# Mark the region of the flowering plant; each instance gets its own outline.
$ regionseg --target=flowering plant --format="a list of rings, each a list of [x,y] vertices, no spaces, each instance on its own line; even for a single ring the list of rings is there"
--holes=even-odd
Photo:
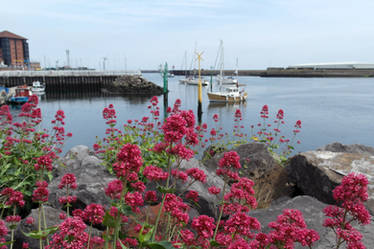
[[[117,143],[113,155],[109,157],[109,148],[101,147],[106,161],[116,178],[105,187],[105,193],[111,202],[109,208],[92,202],[83,209],[70,210],[71,204],[77,200],[74,191],[78,186],[75,175],[69,173],[63,176],[58,188],[66,190],[66,195],[60,197],[60,203],[66,206],[66,212],[60,213],[61,223],[57,227],[41,229],[42,206],[48,201],[48,184],[44,179],[51,166],[48,157],[39,157],[35,168],[37,175],[36,187],[32,195],[32,201],[39,204],[38,231],[26,234],[33,238],[39,239],[40,249],[91,248],[116,248],[120,249],[135,248],[170,249],[174,248],[197,249],[225,248],[234,249],[283,249],[294,248],[295,243],[311,248],[320,237],[314,230],[308,229],[300,211],[291,209],[285,210],[275,221],[268,224],[270,232],[266,234],[261,231],[261,225],[257,219],[250,216],[250,212],[257,207],[253,181],[245,177],[240,177],[238,173],[242,166],[239,155],[234,151],[226,151],[217,166],[216,174],[223,179],[223,186],[209,186],[208,191],[219,199],[217,217],[210,217],[204,214],[190,217],[192,204],[199,201],[199,193],[188,188],[197,182],[206,183],[207,179],[204,171],[198,168],[181,169],[181,162],[192,158],[194,154],[193,148],[202,140],[200,131],[207,128],[196,126],[193,112],[180,110],[176,105],[162,124],[157,125],[157,131],[161,139],[153,141],[143,148],[136,137],[121,138],[127,134],[113,136],[107,145]],[[362,203],[367,200],[367,180],[365,176],[352,174],[344,178],[341,185],[334,190],[334,196],[337,201],[342,203],[341,207],[329,207],[324,211],[328,217],[323,225],[333,229],[337,236],[337,249],[346,241],[348,248],[364,248],[361,242],[362,235],[353,228],[352,221],[358,221],[362,224],[367,224],[371,218]],[[14,230],[21,218],[17,213],[17,209],[25,204],[22,192],[9,188],[3,188],[0,194],[4,204],[12,209],[12,214],[7,216],[4,221],[0,218],[0,248],[4,248],[9,244],[13,247]],[[144,155],[148,156],[146,147],[157,155],[162,154],[165,158],[161,164],[151,164],[151,159],[146,160]],[[113,114],[113,105],[105,114],[111,129],[115,121]],[[93,226],[106,230],[99,236],[93,236]],[[177,191],[176,186],[177,182],[184,183],[185,189]],[[156,210],[156,217],[152,217],[147,207]],[[5,237],[11,229],[11,241],[6,242]],[[156,182],[156,189],[149,184]],[[109,138],[115,130],[109,130]],[[32,218],[25,221],[33,223]],[[134,132],[144,131],[136,129]]]

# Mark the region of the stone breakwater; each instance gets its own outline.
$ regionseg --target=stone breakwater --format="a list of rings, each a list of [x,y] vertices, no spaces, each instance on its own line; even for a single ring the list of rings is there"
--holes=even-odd
[[[302,212],[308,227],[317,231],[321,238],[313,248],[318,249],[330,248],[335,242],[335,235],[332,230],[322,226],[324,218],[323,209],[329,204],[335,204],[332,195],[332,191],[341,181],[344,175],[354,172],[366,175],[369,180],[369,200],[366,205],[372,215],[374,214],[374,170],[374,148],[361,145],[343,145],[339,143],[331,144],[319,149],[298,154],[291,158],[285,167],[278,164],[269,153],[263,144],[253,143],[239,146],[234,150],[240,155],[242,168],[239,174],[255,181],[256,198],[265,207],[250,211],[250,215],[258,219],[262,225],[262,232],[268,232],[267,224],[281,214],[284,209],[297,209]],[[67,167],[55,167],[54,178],[49,185],[49,207],[45,209],[48,226],[60,224],[59,214],[64,211],[57,199],[65,193],[57,187],[64,173],[74,173],[77,178],[78,188],[73,192],[77,197],[77,201],[72,208],[83,208],[90,203],[96,203],[107,206],[111,203],[105,194],[104,189],[110,181],[116,179],[102,165],[102,161],[86,146],[80,145],[72,148],[61,160]],[[216,165],[224,153],[220,153],[209,159],[202,161],[194,159],[182,162],[181,168],[186,169],[195,167],[205,171],[207,178],[205,183],[197,182],[192,185],[191,189],[199,193],[198,205],[191,208],[190,218],[198,215],[205,214],[217,218],[219,201],[216,196],[208,194],[208,187],[213,186],[223,186],[223,180],[215,174]],[[16,230],[16,248],[22,248],[22,242],[30,242],[30,249],[39,248],[38,241],[26,237],[23,232],[36,230],[36,224],[30,225],[26,223],[24,218]],[[365,226],[355,226],[363,234],[363,242],[367,248],[374,248],[374,226],[372,217],[372,224]],[[37,220],[37,210],[35,209],[28,215]],[[175,194],[180,194],[184,186],[178,185]],[[157,190],[151,183],[146,189],[150,190]],[[142,211],[152,210],[152,206],[145,206]],[[96,228],[95,235],[103,232]],[[304,248],[297,244],[296,249]],[[159,202],[161,194],[158,195]]]
[[[126,76],[121,76],[115,79],[111,84],[107,84],[102,90],[106,93],[117,95],[125,95],[129,94],[134,95],[161,95],[163,92],[163,88],[159,86],[154,83],[147,80],[140,76],[132,75],[124,75]]]

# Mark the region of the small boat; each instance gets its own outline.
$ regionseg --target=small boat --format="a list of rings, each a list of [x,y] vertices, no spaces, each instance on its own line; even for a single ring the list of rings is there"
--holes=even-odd
[[[30,87],[26,85],[21,85],[23,86],[18,86],[10,89],[11,95],[11,96],[8,101],[9,103],[14,104],[23,104],[27,102],[32,95],[32,92]]]
[[[199,79],[195,77],[189,76],[191,77],[187,77],[184,79],[179,80],[180,82],[181,83],[182,83],[190,85],[198,85],[198,83]],[[201,82],[202,86],[206,86],[209,85],[209,81],[202,79],[201,78]]]
[[[37,94],[44,94],[45,92],[45,86],[43,83],[42,85],[40,81],[34,81],[32,84],[32,89],[31,87],[32,93]]]
[[[246,92],[237,87],[220,87],[221,91],[208,92],[208,97],[210,102],[221,102],[234,103],[238,103],[245,102],[248,96]]]
[[[5,104],[8,98],[9,89],[5,87],[1,86],[0,87],[0,105],[1,105]]]

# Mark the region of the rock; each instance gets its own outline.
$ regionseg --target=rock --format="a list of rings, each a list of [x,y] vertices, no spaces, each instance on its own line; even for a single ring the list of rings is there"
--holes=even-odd
[[[126,95],[126,94],[137,95],[161,95],[163,92],[163,88],[145,79],[140,76],[130,75],[124,75],[126,76],[121,76],[116,79],[113,83],[105,86],[104,91],[111,94]]]
[[[58,169],[56,176],[49,185],[49,189],[50,193],[49,198],[49,203],[56,208],[62,208],[58,201],[59,197],[66,195],[65,190],[57,189],[63,175],[66,173],[72,173],[76,176],[78,188],[72,194],[77,196],[77,202],[73,204],[73,208],[84,208],[87,204],[96,203],[103,205],[109,205],[109,198],[106,197],[104,189],[109,182],[115,179],[115,177],[109,173],[103,165],[101,165],[102,161],[95,156],[94,156],[93,152],[90,152],[87,146],[79,145],[72,148],[61,161],[65,166]]]
[[[20,223],[20,224],[17,228],[15,234],[15,241],[14,248],[22,248],[22,243],[25,242],[29,243],[29,248],[32,249],[39,249],[39,240],[28,237],[23,234],[23,232],[27,233],[33,231],[37,231],[38,229],[38,216],[39,218],[38,211],[40,209],[33,209],[29,215],[28,217],[32,217],[34,219],[34,223],[30,225],[26,223],[26,219],[23,219]],[[46,223],[47,227],[51,227],[59,224],[62,221],[59,219],[59,215],[62,211],[49,206],[45,206],[43,207],[46,219]],[[42,226],[43,224],[43,218],[42,220]]]
[[[258,143],[243,144],[233,150],[239,154],[242,167],[240,171],[240,176],[244,176],[249,178],[255,182],[254,191],[255,189],[256,194],[255,196],[259,204],[259,207],[266,207],[273,201],[283,196],[287,196],[291,195],[293,190],[291,186],[288,185],[288,178],[286,169],[278,163],[269,152],[264,144]],[[204,163],[208,169],[215,171],[217,169],[219,160],[223,157],[223,153],[221,153],[208,160],[204,161]]]
[[[28,233],[32,231],[38,231],[38,215],[39,217],[38,210],[40,209],[33,209],[28,217],[32,217],[34,220],[33,224],[26,224],[26,218],[21,221],[15,232],[15,240],[14,249],[21,249],[23,242],[29,243],[29,249],[38,249],[40,248],[38,239],[34,239],[26,236],[24,233]],[[59,214],[64,211],[48,206],[43,207],[45,213],[46,223],[47,227],[57,226],[63,221],[59,219]],[[101,232],[95,228],[92,228],[92,236],[100,236]],[[89,233],[89,225],[87,225],[86,232]],[[42,226],[44,226],[44,221],[42,218]]]
[[[287,167],[290,178],[303,193],[312,196],[325,203],[335,203],[335,202],[332,196],[332,190],[341,183],[342,178],[352,172],[356,172],[366,175],[369,181],[368,189],[369,199],[366,204],[367,207],[372,214],[374,213],[374,157],[367,154],[335,152],[318,150],[320,151],[310,151],[301,153],[291,158],[289,165]]]
[[[336,142],[329,144],[321,148],[317,149],[317,151],[327,151],[336,152],[355,153],[362,154],[373,155],[374,157],[374,148],[372,147],[367,146],[358,144],[348,145],[344,145],[340,143]]]
[[[325,218],[323,210],[327,205],[309,196],[297,196],[297,197],[277,205],[273,205],[267,209],[258,209],[250,212],[249,215],[256,218],[260,221],[262,228],[262,232],[269,233],[268,223],[276,220],[278,215],[282,214],[284,209],[297,209],[301,211],[308,228],[316,230],[320,236],[320,240],[316,242],[312,248],[317,249],[333,248],[335,241],[335,235],[332,230],[324,227],[322,225]],[[363,234],[363,238],[362,242],[366,245],[366,248],[374,248],[374,229],[373,218],[370,225],[363,226],[355,225],[354,227]],[[296,243],[295,249],[304,248],[298,243]]]

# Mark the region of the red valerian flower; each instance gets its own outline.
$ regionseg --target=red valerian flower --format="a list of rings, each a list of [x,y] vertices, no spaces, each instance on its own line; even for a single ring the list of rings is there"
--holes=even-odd
[[[1,191],[0,196],[5,196],[6,198],[5,205],[11,206],[15,206],[18,205],[19,207],[23,207],[25,203],[24,199],[23,201],[23,196],[22,192],[14,190],[11,188],[5,188]]]
[[[49,245],[44,248],[48,249],[55,249],[78,248],[87,248],[88,235],[85,231],[86,227],[85,223],[78,217],[74,217],[72,218],[68,218],[63,221],[59,226],[58,232],[57,232],[52,236],[52,240]]]
[[[117,162],[113,165],[113,169],[116,173],[117,177],[122,177],[126,176],[132,172],[137,173],[139,172],[139,170],[143,163],[143,160],[141,155],[141,151],[137,145],[133,144],[127,144],[122,147],[120,151],[118,152],[117,157],[118,162]]]
[[[114,200],[115,199],[120,199],[120,196],[123,189],[123,182],[117,179],[108,183],[108,187],[106,188],[105,189],[105,194],[109,197]]]
[[[186,134],[187,130],[186,125],[187,127],[187,123],[186,121],[181,115],[177,114],[173,114],[166,119],[162,127],[163,133],[164,131],[165,141],[166,141],[170,143],[178,143],[183,137]]]
[[[145,198],[144,196],[145,201],[150,202],[157,202],[157,195],[155,191],[147,191],[145,194]]]
[[[210,238],[213,236],[213,232],[216,226],[214,223],[214,219],[213,218],[206,215],[200,215],[199,217],[195,217],[192,222],[191,225],[192,228],[195,229],[199,236],[201,236],[206,239]]]
[[[220,159],[219,163],[219,167],[222,168],[233,168],[240,169],[241,167],[239,160],[240,162],[240,156],[235,151],[231,151],[229,152],[225,152],[223,158]]]
[[[75,175],[70,173],[66,173],[62,178],[58,187],[60,189],[64,188],[65,187],[72,189],[76,189],[77,188],[76,179]]]
[[[212,186],[208,188],[209,193],[214,194],[212,195],[216,195],[220,193],[221,189],[214,186]]]
[[[206,175],[204,171],[197,168],[193,168],[186,170],[187,175],[194,179],[194,180],[199,181],[203,183],[207,182],[206,181]]]
[[[143,175],[150,181],[156,180],[154,181],[165,180],[168,178],[168,173],[163,171],[161,168],[151,165],[147,166],[146,166],[143,171]]]
[[[282,120],[284,117],[284,111],[281,109],[279,109],[276,117],[277,119]]]
[[[36,184],[37,188],[34,191],[32,197],[33,202],[47,202],[48,200],[49,190],[48,192],[47,186],[48,188],[48,183],[45,181],[38,181]]]
[[[85,220],[87,220],[93,224],[93,225],[97,224],[101,224],[103,221],[105,212],[103,207],[99,204],[91,203],[93,204],[88,205],[84,210]]]
[[[199,198],[198,200],[199,195],[197,191],[191,190],[188,192],[187,191],[186,198],[195,201],[193,202],[198,202]]]
[[[236,109],[235,116],[235,118],[240,119],[242,118],[242,114],[240,110],[241,109]]]

